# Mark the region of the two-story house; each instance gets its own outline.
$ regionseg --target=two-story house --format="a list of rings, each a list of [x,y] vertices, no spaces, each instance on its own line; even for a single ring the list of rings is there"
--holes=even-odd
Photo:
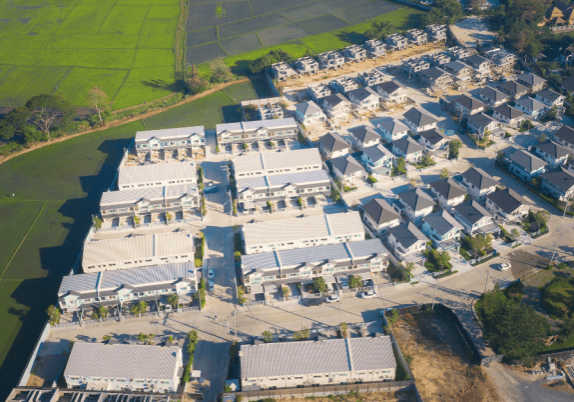
[[[464,202],[467,192],[452,178],[448,177],[430,183],[430,190],[433,192],[440,207],[447,210],[451,210],[455,206]]]
[[[500,233],[500,229],[494,222],[491,214],[475,200],[471,200],[471,201],[460,204],[454,207],[454,217],[462,224],[464,232],[469,236],[474,236],[478,234]]]
[[[529,205],[523,197],[513,190],[508,188],[491,193],[487,196],[486,203],[486,209],[492,213],[496,220],[509,221],[523,220],[528,216],[529,210]]]
[[[449,88],[453,85],[453,76],[442,69],[437,67],[433,67],[420,72],[420,77],[422,84],[427,88],[432,91],[443,91]]]
[[[353,103],[355,110],[358,110],[360,112],[364,112],[379,109],[380,105],[380,99],[376,92],[370,87],[361,88],[350,91],[347,94],[349,100]]]
[[[535,177],[539,176],[546,171],[546,167],[547,163],[543,160],[528,152],[521,150],[517,150],[508,157],[507,158],[509,165],[509,170],[526,182],[530,182]]]
[[[463,228],[461,224],[445,210],[443,210],[431,214],[425,217],[422,227],[422,232],[429,238],[430,238],[437,247],[445,251],[458,251],[460,247],[460,242],[461,232]]]
[[[538,76],[531,73],[524,73],[516,77],[516,81],[521,84],[528,88],[532,93],[537,92],[543,89],[546,82],[546,80]]]
[[[409,128],[405,125],[395,118],[378,121],[377,128],[381,131],[383,139],[390,143],[391,142],[408,136]]]
[[[363,219],[366,225],[372,230],[375,235],[380,236],[385,235],[388,229],[397,226],[402,223],[403,223],[400,216],[391,206],[386,200],[378,198],[373,198],[363,206]]]
[[[249,177],[258,177],[300,172],[321,170],[323,166],[320,154],[318,148],[304,148],[298,150],[275,152],[257,153],[253,153],[237,156],[233,160],[233,173],[236,180]]]
[[[307,56],[298,59],[295,63],[295,69],[301,74],[317,74],[319,70],[319,63],[312,57]]]
[[[455,61],[448,62],[441,66],[444,71],[450,74],[455,77],[455,82],[457,83],[464,84],[470,82],[473,76],[473,68],[462,62],[458,60],[453,60]]]
[[[454,99],[453,104],[454,108],[463,116],[470,115],[482,112],[486,110],[486,105],[478,99],[463,94]]]
[[[248,149],[256,143],[262,142],[264,145],[273,142],[291,140],[296,140],[299,133],[299,128],[295,118],[289,118],[242,122],[219,124],[216,125],[216,130],[217,142],[220,147],[231,147],[234,152],[236,147],[238,150]]]
[[[406,112],[403,116],[412,133],[416,134],[422,131],[433,129],[437,127],[438,120],[433,116],[425,110],[419,107],[413,107]]]
[[[563,126],[553,133],[553,141],[571,150],[574,150],[574,128],[572,128],[567,126]]]
[[[333,92],[330,87],[324,84],[320,84],[316,85],[311,85],[307,87],[307,91],[308,91],[310,97],[317,102],[319,102],[324,98],[332,95],[334,93]]]
[[[558,166],[564,165],[572,154],[572,150],[571,150],[551,141],[548,141],[532,147],[530,150],[543,159],[547,162],[550,168],[554,168]]]
[[[491,62],[487,59],[481,56],[477,55],[473,55],[462,59],[462,63],[463,62],[473,68],[474,72],[474,76],[475,80],[480,81],[484,80],[486,78],[491,76],[491,72],[490,67]]]
[[[345,62],[345,58],[340,52],[336,51],[329,51],[320,54],[317,56],[320,67],[323,70],[335,69],[344,67]]]
[[[197,126],[193,127],[188,127],[169,129],[142,131],[136,132],[134,148],[137,155],[141,157],[160,158],[164,159],[169,156],[176,157],[180,157],[187,156],[191,157],[195,155],[199,152],[205,153],[205,137],[204,126]]]
[[[396,158],[387,148],[380,144],[365,148],[364,147],[361,157],[361,161],[367,170],[376,174],[390,176],[394,162]]]
[[[531,117],[529,118],[535,119],[539,118],[547,109],[547,108],[543,103],[536,100],[527,96],[519,99],[515,101],[515,107]]]
[[[409,136],[391,142],[392,151],[395,156],[404,158],[408,162],[412,164],[418,163],[422,160],[423,154],[423,147],[421,146]]]
[[[407,93],[405,88],[401,85],[394,81],[388,81],[375,85],[373,89],[378,93],[381,98],[381,102],[386,105],[393,104],[401,104],[407,102]]]
[[[393,49],[396,50],[402,50],[408,47],[409,43],[408,39],[402,35],[397,33],[393,33],[393,34],[387,36],[386,39],[386,43],[388,47]]]
[[[542,174],[542,190],[547,193],[555,197],[561,201],[565,201],[568,200],[574,196],[574,172],[560,167],[560,170],[553,172],[547,172]]]
[[[424,147],[429,150],[433,151],[444,150],[448,148],[450,141],[449,137],[440,130],[436,128],[419,132],[419,138],[418,142]]]
[[[408,262],[415,262],[424,261],[425,257],[422,251],[426,250],[426,244],[429,240],[417,227],[414,223],[408,222],[388,229],[388,234],[387,241],[396,258],[401,261]]]
[[[430,63],[426,59],[418,58],[412,58],[402,62],[402,68],[406,75],[411,78],[418,76],[422,71],[430,68]]]
[[[365,71],[358,74],[357,79],[361,82],[363,86],[367,87],[371,87],[381,83],[385,82],[386,76],[376,69],[373,69],[369,71]]]
[[[506,81],[498,84],[498,90],[504,93],[510,97],[514,99],[518,99],[523,96],[525,96],[528,92],[528,88],[525,86],[515,81]]]
[[[387,48],[386,43],[378,39],[372,39],[366,41],[363,46],[367,51],[368,57],[373,58],[383,57],[386,56],[386,50]]]
[[[429,56],[427,56],[430,60],[433,65],[436,66],[444,66],[444,65],[449,63],[452,61],[451,57],[447,54],[443,52],[439,52],[441,53],[436,53]],[[465,66],[469,69],[469,67],[463,64]]]
[[[344,95],[340,94],[335,94],[322,98],[320,103],[323,109],[326,113],[329,118],[338,121],[347,121],[352,107],[351,103]]]
[[[350,155],[346,155],[331,160],[331,164],[335,175],[344,184],[353,184],[357,178],[358,179],[366,178],[367,174],[366,170],[363,167],[355,158]]]
[[[313,101],[309,101],[305,102],[302,102],[295,105],[296,112],[295,116],[296,116],[297,121],[304,125],[311,125],[323,123],[327,120],[326,116],[318,105]]]
[[[350,91],[355,90],[359,88],[359,83],[352,78],[345,76],[337,78],[330,82],[330,84],[337,92],[345,94]]]
[[[481,100],[482,100],[492,107],[497,107],[509,101],[510,97],[509,95],[489,86],[484,86],[479,92],[479,96]]]
[[[507,104],[503,104],[495,108],[494,109],[492,117],[500,122],[504,123],[510,127],[516,127],[526,118],[526,114],[522,111],[518,109]]]
[[[432,42],[442,41],[446,41],[447,35],[447,25],[445,24],[433,24],[425,27],[425,32],[427,32],[429,36],[429,40]]]
[[[473,115],[469,115],[467,121],[467,128],[471,133],[476,133],[481,139],[487,131],[494,135],[495,134],[494,130],[499,127],[500,123],[484,113],[478,113]]]
[[[409,29],[405,34],[405,35],[408,39],[411,45],[413,45],[420,46],[428,43],[428,33],[419,29]]]
[[[414,188],[398,194],[401,203],[404,207],[404,212],[410,221],[418,225],[424,217],[432,213],[433,209],[436,204],[432,198],[431,194],[423,188]]]
[[[494,192],[498,183],[497,181],[480,168],[476,167],[472,167],[462,173],[462,184],[466,187],[466,191],[470,194],[472,198],[480,202],[484,201],[485,197],[492,192]]]
[[[123,166],[118,169],[118,175],[117,186],[120,191],[158,187],[183,184],[189,185],[197,183],[197,166],[195,163],[183,162],[174,162],[172,163],[154,164],[135,166]]]
[[[330,159],[340,157],[351,153],[351,148],[349,143],[339,134],[335,132],[329,132],[320,138],[319,143],[319,149],[323,155]]]
[[[517,58],[515,54],[510,53],[503,49],[497,49],[485,53],[484,55],[492,62],[491,69],[498,74],[503,74],[504,72],[508,72],[512,71],[516,62]]]
[[[275,63],[271,65],[271,73],[274,78],[278,81],[284,81],[300,74],[295,70],[288,64],[284,62],[278,62],[280,63]]]
[[[354,140],[357,146],[360,150],[364,150],[364,148],[375,146],[380,143],[381,136],[378,134],[372,126],[358,126],[360,127],[349,128],[348,131]]]
[[[564,96],[556,92],[549,89],[547,89],[536,92],[535,97],[536,100],[542,103],[549,108],[555,107],[561,109],[563,106],[565,98]]]
[[[560,88],[568,93],[573,94],[574,92],[574,76],[569,76],[562,81],[560,85]]]
[[[363,47],[359,45],[355,44],[345,47],[342,52],[342,53],[345,58],[346,63],[357,62],[363,62],[367,57],[367,50]]]
[[[452,59],[457,60],[463,59],[470,56],[470,50],[462,47],[460,46],[456,46],[449,48],[444,52],[451,56]]]

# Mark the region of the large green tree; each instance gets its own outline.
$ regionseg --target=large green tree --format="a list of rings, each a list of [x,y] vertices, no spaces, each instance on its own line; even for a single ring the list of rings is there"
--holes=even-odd
[[[364,35],[369,39],[375,39],[384,40],[388,35],[394,31],[394,27],[392,23],[388,21],[383,21],[379,22],[373,22],[372,26],[369,30],[365,31]]]
[[[423,25],[442,24],[447,24],[451,25],[457,20],[463,17],[463,12],[461,4],[459,2],[452,0],[437,0],[434,4],[432,10],[424,15],[422,19]]]

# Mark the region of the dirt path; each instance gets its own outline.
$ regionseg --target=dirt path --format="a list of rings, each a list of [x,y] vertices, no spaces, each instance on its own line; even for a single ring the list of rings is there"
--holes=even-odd
[[[97,128],[84,131],[79,133],[50,140],[51,141],[39,143],[15,153],[6,156],[0,157],[0,164],[1,164],[13,158],[44,147],[56,143],[62,142],[82,135],[96,132],[106,130],[110,128],[120,126],[132,122],[145,119],[182,105],[196,100],[212,94],[225,88],[232,85],[242,83],[249,81],[249,78],[246,77],[241,79],[230,82],[214,85],[214,87],[206,91],[199,94],[190,96],[175,104],[167,107],[158,109],[132,117],[113,121],[102,127]]]

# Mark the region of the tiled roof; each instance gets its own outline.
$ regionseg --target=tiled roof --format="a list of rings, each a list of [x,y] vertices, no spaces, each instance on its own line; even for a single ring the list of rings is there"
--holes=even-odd
[[[430,183],[430,186],[436,190],[436,192],[448,200],[456,198],[467,194],[465,190],[453,179],[449,177]]]
[[[540,91],[536,93],[536,95],[542,98],[551,102],[553,102],[559,99],[562,95],[556,92],[549,89],[545,89]]]
[[[507,81],[498,84],[499,87],[504,89],[514,95],[527,92],[528,88],[523,85],[518,83],[519,82],[511,81]]]
[[[377,224],[379,225],[396,220],[396,219],[400,219],[400,215],[392,208],[388,202],[382,199],[378,198],[374,198],[367,202],[363,207],[364,212]]]
[[[402,247],[406,249],[413,245],[418,241],[426,241],[430,240],[411,222],[407,222],[407,223],[399,225],[388,230],[389,234],[396,238]]]
[[[355,158],[350,155],[345,155],[347,156],[342,156],[331,160],[332,166],[338,170],[341,174],[346,175],[354,173],[361,171],[365,171],[363,167]]]
[[[470,67],[458,60],[456,60],[448,63],[444,64],[444,67],[456,72],[459,72],[466,68]]]
[[[533,151],[537,149],[548,154],[554,159],[558,159],[572,154],[571,150],[551,141],[548,141],[537,145],[533,147]]]
[[[374,86],[378,87],[385,92],[389,94],[391,94],[396,91],[402,87],[395,82],[393,81],[385,81],[387,82],[380,83]]]
[[[468,64],[473,67],[477,66],[489,60],[481,56],[477,55],[471,55],[461,60],[464,62]]]
[[[406,112],[403,117],[412,122],[416,126],[422,126],[432,124],[439,121],[423,109],[419,107],[413,107]]]
[[[443,210],[424,217],[424,221],[428,223],[438,234],[442,236],[447,233],[454,228],[462,229],[462,225],[451,216],[446,210]]]
[[[140,166],[124,166],[119,169],[118,184],[119,187],[131,184],[144,183],[168,180],[195,179],[197,174],[196,171],[196,166],[194,163],[184,162],[174,162],[170,163],[155,164]]]
[[[484,207],[474,200],[471,201],[460,204],[454,207],[455,211],[470,224],[474,224],[484,217],[493,217]]]
[[[370,96],[374,96],[378,98],[378,95],[371,88],[367,87],[365,88],[360,88],[352,90],[348,92],[348,95],[351,95],[360,101],[362,101],[370,97]]]
[[[518,150],[512,154],[509,159],[525,169],[528,172],[532,172],[544,167],[547,163],[543,160],[533,155],[528,152],[522,150]]]
[[[294,168],[302,166],[323,165],[319,151],[315,148],[308,148],[299,150],[275,152],[256,153],[238,156],[233,159],[234,169],[236,173],[283,168]]]
[[[456,98],[454,101],[455,102],[459,104],[468,110],[472,111],[475,110],[486,107],[486,105],[482,102],[477,99],[468,96],[463,94]]]
[[[241,345],[241,372],[242,378],[252,378],[339,372],[345,372],[361,370],[392,369],[396,368],[396,362],[394,356],[390,336],[371,338],[357,338],[331,339],[319,341],[282,342],[257,345]]]
[[[409,206],[409,207],[415,211],[418,211],[436,205],[431,196],[421,188],[416,188],[402,192],[398,195],[402,202]]]
[[[574,144],[574,128],[566,126],[562,126],[562,127],[553,133],[553,135],[557,138],[561,139],[571,144]]]
[[[181,348],[173,346],[166,347],[147,345],[138,345],[118,344],[110,345],[98,343],[75,342],[64,372],[64,376],[142,379],[173,380],[181,363],[178,359],[178,352]]]
[[[321,137],[319,141],[320,145],[325,149],[331,152],[335,152],[336,151],[345,149],[351,146],[344,140],[342,136],[337,133],[330,132]]]
[[[525,115],[525,113],[520,110],[513,107],[507,104],[503,104],[495,108],[494,111],[507,118],[511,120]]]
[[[375,130],[372,126],[361,126],[348,129],[352,136],[359,140],[363,142],[368,142],[374,140],[379,140],[381,137]]]
[[[196,134],[201,136],[205,136],[204,130],[204,126],[196,126],[192,127],[187,127],[167,129],[156,130],[142,131],[137,132],[135,138],[136,142],[139,141],[144,141],[153,138],[157,138],[161,140],[165,140],[171,138],[179,138],[190,137]]]
[[[531,110],[537,111],[546,107],[544,104],[530,97],[526,96],[515,101],[515,104]]]
[[[522,196],[515,191],[509,188],[501,190],[488,194],[487,197],[489,199],[496,205],[502,209],[505,213],[510,214],[517,210],[519,208],[527,203]]]
[[[574,91],[574,76],[570,76],[568,77],[562,81],[560,85],[566,90],[572,92]]]
[[[184,183],[186,184],[181,184],[165,186],[149,187],[138,189],[134,189],[119,191],[108,191],[102,193],[102,197],[100,202],[100,206],[124,204],[134,204],[142,199],[146,199],[150,201],[154,201],[168,199],[174,199],[179,198],[186,194],[197,196],[198,194],[197,183]]]
[[[329,104],[332,108],[344,102],[349,103],[351,102],[342,94],[338,93],[338,94],[331,95],[321,98],[321,102]]]
[[[492,100],[496,102],[502,101],[508,98],[508,95],[493,88],[488,86],[487,86],[483,88],[478,92],[487,98]]]
[[[484,171],[480,168],[476,167],[472,167],[465,171],[462,175],[463,177],[480,190],[489,188],[498,184],[498,182]]]
[[[316,113],[322,113],[322,111],[317,104],[313,101],[310,101],[306,102],[302,102],[295,105],[296,108],[300,113],[304,115],[308,115]]]
[[[495,122],[497,121],[482,112],[471,115],[469,116],[468,117],[468,121],[473,123],[480,127],[486,127],[494,121]]]
[[[515,78],[518,80],[521,80],[527,83],[532,86],[540,84],[546,82],[546,80],[536,75],[530,73],[527,73],[519,75]]]
[[[407,137],[395,140],[391,142],[392,146],[398,149],[406,155],[421,151],[424,149],[408,135]]]
[[[441,141],[449,138],[442,131],[436,128],[434,128],[434,129],[422,131],[423,132],[419,132],[419,135],[424,138],[430,143],[433,145],[435,145]]]
[[[446,72],[440,68],[436,67],[431,67],[420,72],[421,76],[425,77],[433,81],[438,79],[445,75],[451,75]]]

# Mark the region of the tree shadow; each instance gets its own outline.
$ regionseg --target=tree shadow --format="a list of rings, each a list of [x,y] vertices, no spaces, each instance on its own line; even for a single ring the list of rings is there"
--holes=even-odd
[[[232,104],[234,105],[222,106],[222,111],[224,119],[225,122],[229,123],[242,121],[241,111],[240,110],[240,106],[236,104]]]
[[[180,79],[173,82],[169,82],[164,80],[156,79],[157,80],[141,81],[143,85],[148,87],[166,90],[172,92],[180,92],[185,90],[185,81]]]
[[[350,43],[362,45],[368,38],[363,34],[355,32],[340,32],[336,34],[339,39],[343,41],[350,42]]]

